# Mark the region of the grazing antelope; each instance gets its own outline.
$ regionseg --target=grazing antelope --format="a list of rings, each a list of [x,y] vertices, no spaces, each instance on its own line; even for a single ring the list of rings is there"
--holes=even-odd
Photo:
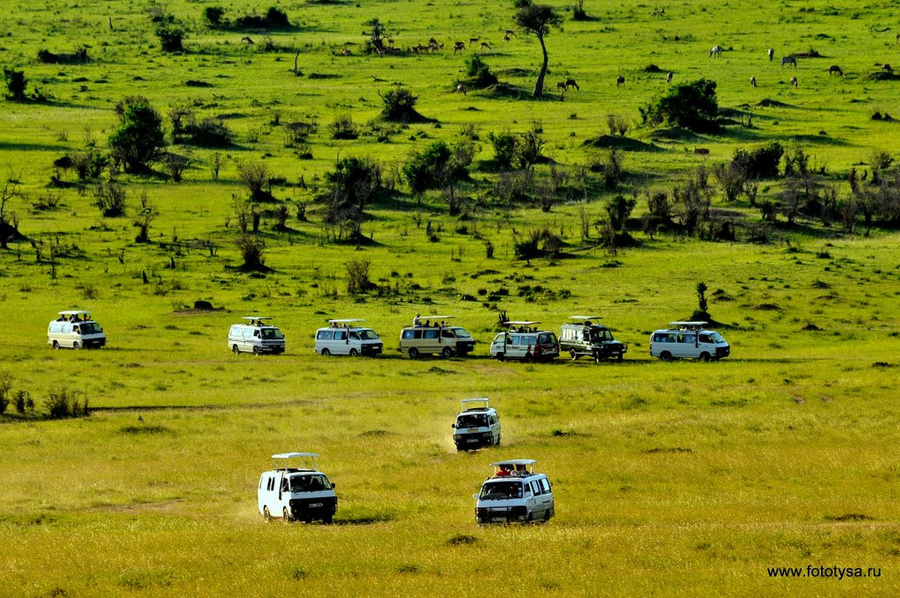
[[[467,95],[467,92],[463,84],[458,84],[456,88],[457,93],[462,93],[463,95]]]
[[[617,87],[619,87],[625,84],[625,77],[621,75],[619,75],[618,77],[617,75],[616,83]]]
[[[674,75],[674,73],[670,71],[669,71],[666,76],[666,83],[669,84],[672,82]]]
[[[392,48],[394,47],[394,41],[392,38],[388,38],[387,41],[388,46]]]
[[[505,33],[506,36],[516,37],[517,39],[517,35],[514,30],[506,30]]]
[[[829,75],[834,75],[836,74],[840,76],[844,76],[841,68],[837,65],[831,65],[829,68]]]
[[[343,56],[347,57],[352,56],[352,51],[348,48],[343,48],[341,52],[342,56]]]
[[[796,59],[792,56],[783,56],[780,62],[781,67],[783,68],[788,65],[797,68],[797,64]]]
[[[570,78],[569,78],[565,81],[565,85],[567,89],[571,87],[573,87],[580,91],[580,88],[574,79]]]
[[[481,51],[488,51],[488,52],[492,51],[492,49],[490,45],[486,42],[482,42],[480,47]]]
[[[796,76],[792,76],[790,80],[790,85],[794,87],[797,87],[798,85],[798,80]]]
[[[559,91],[563,92],[567,91],[567,88],[566,83],[561,81],[556,84],[556,89]]]
[[[509,42],[511,39],[509,35],[505,35],[503,38],[504,43],[505,42]]]
[[[709,56],[712,57],[720,57],[724,49],[719,45],[716,45],[711,48],[709,52]]]
[[[469,44],[471,45],[479,42],[480,40],[480,36],[478,37],[471,37],[469,40]]]
[[[433,37],[430,37],[428,41],[428,45],[433,46],[437,46],[438,44],[437,40]]]
[[[454,45],[454,53],[461,52],[466,50],[465,43],[461,41],[457,41]]]
[[[886,63],[885,63],[881,65],[881,70],[884,72],[892,74],[893,73],[893,69],[890,64]]]
[[[252,39],[250,37],[246,36],[244,37],[242,37],[241,40],[242,43],[246,43],[250,45],[254,45],[254,43]]]
[[[709,155],[710,151],[709,149],[705,148],[694,148],[693,153],[699,155]]]
[[[770,62],[772,62],[774,58],[774,50],[773,48],[769,48],[767,51],[767,55]]]
[[[753,88],[757,87],[757,81],[755,77],[756,76],[751,76],[750,79],[750,83]]]

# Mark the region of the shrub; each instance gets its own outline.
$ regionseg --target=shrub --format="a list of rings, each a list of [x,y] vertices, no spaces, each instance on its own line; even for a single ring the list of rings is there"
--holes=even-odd
[[[265,247],[264,241],[256,235],[242,234],[237,241],[237,245],[242,257],[243,263],[241,269],[245,271],[260,271],[265,270],[264,259],[263,254]]]
[[[339,139],[348,140],[357,139],[359,135],[357,127],[353,123],[352,115],[348,113],[337,115],[332,123],[329,127],[332,139]]]
[[[9,93],[7,99],[18,102],[24,102],[27,98],[25,92],[27,81],[25,77],[24,71],[20,71],[10,68],[4,67],[3,74],[5,84]]]
[[[399,86],[392,89],[389,93],[383,95],[379,93],[384,105],[381,114],[382,119],[390,122],[413,123],[430,122],[430,119],[428,119],[416,111],[415,108],[418,98],[405,88]]]
[[[92,149],[87,150],[89,151],[72,154],[69,158],[71,159],[71,165],[80,181],[92,181],[97,180],[108,165],[110,159],[106,155]]]
[[[497,77],[492,73],[480,54],[472,54],[465,60],[467,78],[466,84],[473,89],[483,89],[498,83]]]
[[[270,182],[271,172],[265,163],[254,161],[240,162],[237,167],[239,177],[248,189],[250,194],[250,201],[263,201],[270,200],[272,196],[268,189]]]
[[[50,391],[49,396],[44,403],[45,414],[50,419],[62,419],[72,417],[90,416],[87,398],[82,404],[77,400],[74,392],[69,390],[65,387],[61,387]]]
[[[205,147],[226,147],[231,145],[234,136],[232,132],[223,122],[208,117],[203,119],[200,123],[192,123],[187,125],[184,130],[184,134],[188,138],[188,142],[193,145]]]
[[[718,113],[718,106],[716,92],[717,83],[704,78],[687,84],[676,86],[670,89],[668,93],[654,102],[639,108],[644,123],[653,126],[665,123],[680,126],[698,132],[707,132],[714,131],[717,127],[716,121]]]
[[[584,0],[579,0],[572,7],[573,20],[578,21],[587,21],[591,19],[587,14],[583,7],[584,3]]]
[[[160,42],[161,49],[165,52],[179,52],[183,51],[183,40],[185,32],[183,27],[180,22],[171,15],[164,15],[157,23],[155,33]]]
[[[13,383],[13,375],[8,371],[4,370],[0,372],[0,414],[4,414],[10,402],[10,393]]]
[[[370,262],[366,260],[350,261],[346,263],[347,275],[347,286],[349,294],[360,294],[372,289],[375,285],[369,281],[369,268]]]
[[[18,413],[23,414],[28,410],[34,410],[34,402],[27,390],[20,390],[16,392],[15,399],[15,408]]]
[[[621,194],[607,200],[606,209],[612,229],[617,232],[624,230],[627,222],[630,217],[632,212],[636,205],[636,199],[627,199]]]
[[[109,142],[114,160],[122,163],[128,173],[146,172],[149,168],[149,164],[155,160],[159,152],[165,145],[165,139],[162,127],[162,118],[145,97],[138,96],[129,96],[118,103],[115,111],[122,125],[109,136]]]
[[[547,228],[532,231],[526,240],[514,244],[514,253],[516,258],[528,260],[540,257],[547,257],[554,258],[559,257],[563,244],[562,239],[558,236],[550,232]]]
[[[765,146],[749,152],[740,148],[734,151],[733,163],[744,173],[746,178],[774,178],[778,176],[778,170],[781,159],[784,153],[783,147],[777,142],[772,142]]]
[[[204,8],[203,15],[208,27],[213,28],[219,28],[223,23],[222,18],[224,15],[225,9],[221,7],[209,6]]]
[[[515,158],[516,154],[517,140],[511,133],[505,133],[495,134],[491,132],[488,137],[492,144],[495,156],[495,160],[498,166],[502,168],[509,168]]]
[[[95,202],[104,217],[119,217],[125,215],[126,205],[125,201],[127,194],[126,189],[114,181],[101,181],[94,189]]]

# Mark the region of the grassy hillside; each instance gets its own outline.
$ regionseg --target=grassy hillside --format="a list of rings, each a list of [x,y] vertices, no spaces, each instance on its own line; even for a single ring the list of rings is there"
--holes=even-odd
[[[110,1],[98,7],[15,2],[0,27],[0,64],[26,74],[28,99],[0,103],[0,182],[6,181],[4,215],[19,233],[0,254],[0,312],[9,326],[0,348],[0,391],[27,392],[36,407],[0,415],[4,449],[0,458],[0,586],[13,595],[480,595],[498,588],[557,596],[894,595],[900,590],[896,378],[898,363],[898,235],[889,218],[877,216],[868,235],[861,210],[851,227],[806,215],[761,219],[763,202],[784,202],[791,183],[784,175],[756,181],[758,196],[727,202],[719,180],[710,176],[711,211],[737,228],[736,240],[711,242],[685,232],[678,216],[661,228],[641,227],[653,192],[673,193],[701,165],[708,170],[773,141],[808,154],[818,184],[844,202],[895,192],[893,165],[886,164],[882,188],[871,183],[878,153],[896,151],[897,122],[871,116],[895,111],[897,82],[880,65],[898,62],[891,4],[787,3],[763,10],[748,1],[667,4],[584,2],[588,20],[574,21],[570,4],[551,2],[564,19],[546,38],[551,67],[544,99],[529,99],[540,64],[539,42],[515,28],[512,3],[395,1],[279,3],[293,26],[269,31],[233,25],[241,15],[264,15],[270,5],[175,1],[166,4]],[[174,143],[165,149],[190,159],[181,182],[174,182],[161,160],[143,175],[101,169],[100,182],[115,178],[125,191],[125,217],[102,216],[91,182],[52,164],[62,156],[108,151],[120,100],[144,95],[160,113],[171,141],[170,110],[179,106],[230,128],[234,142],[226,148]],[[624,363],[499,363],[487,357],[500,312],[556,330],[574,313],[595,312],[629,348]],[[334,526],[265,524],[256,509],[255,485],[275,452],[316,451],[340,498]],[[553,482],[558,517],[540,526],[476,526],[472,501],[493,460],[532,457]],[[347,156],[377,160],[387,189],[367,208],[360,242],[337,241],[324,220],[327,175]],[[731,357],[716,363],[660,362],[649,356],[650,332],[695,311],[698,282],[708,284],[709,311],[732,347]],[[641,126],[639,110],[674,86],[703,77],[716,81],[720,111],[731,121],[714,134]],[[414,197],[400,172],[412,152],[466,138],[476,143],[470,178],[459,184],[463,215],[451,215],[440,189]],[[417,315],[452,314],[479,342],[471,358],[409,360],[397,352],[399,333]],[[547,160],[535,165],[529,199],[505,199],[489,133],[518,135],[538,130]],[[385,354],[377,359],[321,358],[313,353],[313,333],[331,317],[362,317],[385,339]],[[503,423],[502,446],[457,454],[450,427],[461,398],[489,396]],[[101,351],[51,351],[45,327],[60,309],[90,308],[109,336]],[[246,314],[272,314],[288,339],[283,356],[232,355],[226,345],[227,328]],[[237,246],[239,209],[258,210],[266,270],[246,272]],[[415,109],[436,122],[399,126],[378,121],[382,99],[398,82],[419,98]],[[623,154],[625,176],[611,189],[594,167],[610,160],[607,133],[610,113],[629,123]],[[638,200],[627,229],[634,245],[611,247],[603,233],[609,199],[618,194]],[[456,93],[468,56],[478,52],[505,87]],[[263,163],[272,175],[271,201],[249,204],[238,166]],[[90,417],[45,419],[47,398],[63,390],[90,405]],[[560,237],[560,254],[517,260],[515,247],[541,229]],[[183,52],[162,52],[153,19],[169,13],[185,28]],[[378,18],[397,49],[382,56],[365,54],[370,20]],[[371,292],[347,293],[347,262],[368,262]],[[290,122],[318,124],[306,141],[311,158],[285,143]],[[332,140],[328,126],[348,114],[361,131],[356,140]],[[546,213],[539,205],[551,182],[551,166],[569,174]],[[155,215],[145,244],[135,240],[142,201]],[[218,5],[232,25],[209,29],[203,10]],[[72,56],[84,45],[89,60],[41,61],[39,51]],[[800,567],[804,578],[772,578],[768,567]],[[858,197],[847,181],[853,168],[869,176]],[[861,568],[865,577],[837,577],[819,567]],[[780,57],[814,52],[794,69],[780,67]],[[409,50],[433,37],[444,50],[417,54]],[[554,85],[575,78],[581,89],[559,93]],[[211,301],[214,311],[193,310],[196,300]],[[290,214],[283,228],[276,225],[280,206]]]

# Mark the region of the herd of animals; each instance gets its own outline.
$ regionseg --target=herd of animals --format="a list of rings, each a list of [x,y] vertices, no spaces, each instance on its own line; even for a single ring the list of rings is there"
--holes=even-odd
[[[425,45],[420,43],[408,47],[407,51],[417,54],[441,52],[445,45],[432,36]],[[580,87],[572,77],[556,83],[556,90],[562,93],[568,92],[573,88],[580,91]],[[382,45],[374,48],[377,54],[382,55],[397,51],[395,47],[395,39],[387,38]],[[468,48],[472,48],[480,42],[480,52],[492,52],[492,47],[489,42],[485,41],[479,36],[470,38],[468,42]],[[781,68],[791,67],[796,69],[798,65],[796,56],[786,55],[779,60]],[[709,58],[720,58],[726,50],[723,46],[717,44],[709,50]],[[467,52],[467,43],[463,41],[454,41],[453,46],[454,54]],[[844,72],[839,65],[833,64],[828,69],[829,75],[843,76]],[[519,38],[514,30],[505,30],[502,40],[509,43],[513,37]],[[893,75],[893,67],[888,63],[880,63],[881,71]],[[616,86],[620,87],[626,84],[626,79],[622,74],[616,76]],[[773,62],[775,57],[775,48],[767,48],[767,55],[769,62]],[[673,71],[668,71],[665,78],[667,84],[672,83],[675,75]],[[796,88],[799,84],[798,77],[795,75],[790,78],[790,85]],[[353,56],[352,52],[347,46],[340,51],[343,56]],[[466,87],[462,84],[457,84],[456,91],[463,94],[467,93]],[[751,76],[749,81],[752,87],[758,87],[756,76]],[[900,43],[900,34],[897,34],[897,43]]]

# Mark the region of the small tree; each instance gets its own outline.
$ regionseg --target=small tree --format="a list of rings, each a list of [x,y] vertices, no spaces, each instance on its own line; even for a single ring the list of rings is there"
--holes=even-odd
[[[13,385],[13,377],[11,373],[6,370],[0,371],[0,414],[4,414],[11,400],[9,395]]]
[[[711,315],[708,311],[708,303],[705,294],[708,289],[707,285],[703,282],[698,282],[696,286],[696,290],[698,297],[698,309],[692,314],[691,319],[695,321],[704,321],[708,323],[712,323],[713,319]]]
[[[208,27],[213,29],[221,27],[223,23],[222,17],[224,16],[225,9],[221,7],[209,6],[204,8],[203,15]]]
[[[250,201],[264,201],[271,200],[272,196],[268,189],[270,184],[271,172],[265,163],[254,161],[240,162],[237,167],[239,177],[248,189],[250,194]]]
[[[621,195],[618,195],[609,199],[606,206],[606,210],[609,218],[610,225],[615,232],[619,232],[624,231],[627,222],[630,217],[632,212],[636,205],[636,199],[628,199]]]
[[[354,261],[346,262],[347,276],[347,287],[348,293],[352,295],[363,293],[371,289],[374,285],[370,282],[369,275],[369,270],[370,262],[367,260]]]
[[[466,68],[466,84],[473,89],[483,89],[499,83],[497,77],[491,72],[489,67],[480,54],[471,54],[466,60],[465,64]]]
[[[165,145],[165,138],[162,126],[162,118],[145,97],[131,96],[125,98],[117,104],[115,111],[120,120],[120,127],[110,135],[109,140],[114,160],[123,164],[125,171],[131,173],[147,172],[151,163],[155,160],[159,152]]]
[[[535,5],[530,3],[520,8],[515,17],[516,24],[528,34],[533,34],[539,39],[543,55],[542,65],[533,92],[533,97],[542,97],[544,80],[547,72],[549,59],[544,38],[550,33],[552,27],[561,28],[562,18],[548,5]]]
[[[10,240],[16,238],[18,222],[16,215],[7,209],[8,202],[14,197],[19,195],[18,188],[18,177],[9,176],[6,180],[0,192],[0,249],[8,249],[8,244]]]
[[[161,48],[164,52],[179,52],[183,51],[183,40],[185,32],[183,25],[173,15],[167,14],[161,17],[157,20],[155,32],[160,42]]]
[[[27,98],[25,92],[27,81],[25,77],[24,71],[20,71],[10,68],[4,67],[3,74],[5,84],[9,93],[7,99],[18,102],[24,102]]]
[[[242,234],[238,239],[236,243],[241,254],[243,262],[241,269],[245,271],[261,271],[265,269],[263,253],[265,248],[265,243],[258,235]]]
[[[716,120],[718,113],[718,107],[715,82],[707,79],[700,79],[691,83],[680,85],[670,89],[668,93],[654,102],[639,109],[644,123],[653,126],[659,125],[664,123],[684,127],[693,131],[702,132],[714,131],[717,127]]]
[[[386,26],[378,20],[380,19],[374,18],[364,24],[370,28],[368,34],[369,35],[368,46],[375,51],[379,52],[383,50],[384,46],[383,40],[386,34]]]
[[[389,122],[414,123],[428,122],[431,120],[418,113],[415,108],[418,98],[405,88],[398,86],[386,94],[379,94],[384,104],[381,114],[382,119]]]
[[[156,218],[158,213],[145,195],[141,199],[141,209],[135,217],[132,224],[140,230],[135,239],[136,243],[149,243],[149,229],[153,222]]]
[[[95,202],[104,217],[119,217],[125,215],[126,207],[126,199],[127,193],[124,187],[113,181],[100,181],[94,189]]]

